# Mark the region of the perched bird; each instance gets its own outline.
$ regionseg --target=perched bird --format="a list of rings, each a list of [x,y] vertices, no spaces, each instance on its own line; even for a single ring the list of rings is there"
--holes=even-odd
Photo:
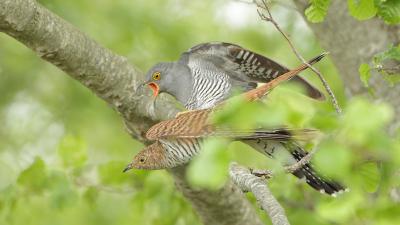
[[[230,98],[220,103],[214,108],[193,111],[180,115],[173,119],[159,123],[151,128],[147,133],[146,137],[151,140],[156,140],[156,142],[138,153],[130,164],[125,167],[124,172],[130,169],[138,169],[153,170],[170,168],[187,163],[202,150],[203,142],[203,138],[210,137],[221,137],[228,138],[232,140],[239,140],[251,146],[262,154],[273,159],[279,160],[285,166],[294,164],[299,161],[303,157],[308,154],[298,143],[294,141],[292,131],[284,128],[272,129],[264,129],[242,130],[232,127],[213,123],[213,115],[217,112],[224,109],[230,102]],[[310,186],[323,193],[327,193],[336,196],[335,192],[343,192],[344,188],[339,184],[326,178],[322,178],[314,172],[311,165],[307,164],[292,174],[301,179],[305,179]],[[254,101],[269,93],[274,88],[280,84],[285,82],[307,67],[303,65],[258,88],[238,96],[250,101]],[[326,55],[324,54],[308,62],[312,65]],[[300,130],[304,133],[311,132],[308,130]]]
[[[137,88],[137,90],[146,85],[152,86],[154,93],[154,100],[159,93],[165,92],[175,97],[178,102],[188,110],[199,110],[213,107],[218,103],[232,96],[233,92],[245,92],[256,88],[257,82],[262,83],[267,83],[287,72],[291,69],[269,58],[234,44],[219,42],[212,42],[198,45],[191,48],[180,56],[180,60],[173,62],[160,62],[153,66],[147,73],[145,77],[145,81]],[[298,75],[290,82],[296,82],[306,89],[306,95],[314,99],[321,101],[326,101],[325,95],[317,88],[303,77]]]

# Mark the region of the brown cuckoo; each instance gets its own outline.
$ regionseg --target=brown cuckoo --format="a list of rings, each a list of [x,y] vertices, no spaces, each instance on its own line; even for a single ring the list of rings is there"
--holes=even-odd
[[[270,158],[277,160],[286,166],[294,164],[309,153],[293,139],[293,135],[291,130],[283,128],[273,129],[267,129],[241,130],[228,126],[216,124],[212,122],[213,115],[224,108],[231,100],[227,100],[217,104],[215,108],[205,109],[197,111],[193,111],[179,115],[174,119],[162,122],[154,126],[147,132],[146,137],[151,140],[156,140],[156,142],[138,153],[133,160],[124,170],[124,172],[130,169],[140,169],[153,170],[170,168],[187,163],[202,150],[203,139],[207,137],[221,137],[244,142],[262,154]],[[306,181],[310,186],[323,193],[327,193],[336,196],[335,192],[343,192],[344,188],[339,184],[325,177],[322,177],[316,174],[312,165],[308,164],[293,173],[297,177]],[[247,92],[238,97],[244,98],[249,101],[254,101],[269,93],[272,89],[292,78],[298,73],[308,67],[302,65],[294,70],[282,75],[268,83],[260,87]],[[313,64],[326,55],[322,54],[308,63]],[[307,129],[302,132],[308,132]]]

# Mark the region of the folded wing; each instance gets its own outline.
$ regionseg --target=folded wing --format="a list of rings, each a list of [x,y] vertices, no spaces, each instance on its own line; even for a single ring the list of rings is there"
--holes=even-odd
[[[233,84],[240,85],[246,90],[250,87],[255,87],[255,82],[267,83],[291,70],[290,68],[275,61],[274,60],[254,52],[241,47],[241,46],[229,43],[217,42],[211,42],[198,45],[189,49],[187,53],[183,53],[189,55],[189,65],[195,65],[199,62],[204,61],[211,63],[217,67],[222,69],[226,73]],[[326,96],[316,87],[299,74],[291,80],[297,83],[306,89],[306,95],[314,99],[321,101],[326,101]]]

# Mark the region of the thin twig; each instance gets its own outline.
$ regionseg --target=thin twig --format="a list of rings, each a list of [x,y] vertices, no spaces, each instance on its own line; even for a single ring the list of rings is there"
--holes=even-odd
[[[295,7],[293,7],[288,4],[286,4],[280,1],[270,0],[270,3],[274,5],[274,4],[277,5],[281,6],[287,9],[295,11],[297,11],[299,10]],[[234,2],[238,2],[248,4],[253,4],[253,1],[251,0],[233,0]]]
[[[275,177],[280,174],[285,173],[292,173],[301,168],[305,165],[309,163],[313,155],[317,152],[318,148],[312,148],[309,153],[299,161],[296,163],[292,165],[284,167],[283,170],[278,171],[274,170],[258,169],[250,169],[252,170],[252,174],[259,177],[263,177],[268,179],[271,178]]]
[[[318,72],[317,74],[323,84],[331,99],[333,103],[335,109],[337,113],[339,118],[341,117],[341,110],[339,106],[338,107],[338,103],[333,93],[324,79],[321,74],[321,73]],[[317,66],[318,68],[318,63]],[[319,67],[318,70],[319,72]]]
[[[396,72],[392,72],[390,71],[395,71],[399,69],[400,67],[400,65],[392,68],[384,67],[378,69],[379,73],[381,71],[383,71],[389,75],[391,75],[395,73]]]
[[[313,71],[317,74],[320,79],[333,102],[334,106],[339,118],[341,117],[341,110],[335,97],[333,93],[323,78],[319,71],[318,71],[313,67],[307,63],[302,56],[298,53],[293,44],[290,38],[286,35],[273,18],[269,8],[267,4],[267,0],[260,0],[263,2],[264,6],[260,4],[255,0],[252,1],[259,7],[267,11],[269,15],[269,18],[267,17],[257,9],[257,11],[261,19],[272,23],[286,39],[292,48],[293,51],[299,59]]]

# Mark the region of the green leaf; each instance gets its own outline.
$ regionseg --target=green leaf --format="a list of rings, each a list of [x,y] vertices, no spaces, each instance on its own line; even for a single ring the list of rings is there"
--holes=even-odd
[[[50,206],[54,209],[58,210],[62,210],[66,208],[74,206],[77,203],[78,199],[78,195],[75,190],[71,187],[66,175],[65,172],[53,170],[55,171],[51,171],[51,173],[49,177],[49,186],[51,191],[50,194]]]
[[[390,46],[389,44],[389,49],[387,51],[374,55],[374,59],[373,57],[374,63],[375,65],[380,64],[381,61],[385,59],[391,59],[389,58],[400,60],[400,52],[398,48],[393,47],[393,44],[391,44]]]
[[[374,92],[372,88],[368,87],[367,88],[367,89],[373,98],[375,98]]]
[[[347,105],[346,111],[339,122],[339,128],[337,129],[341,131],[341,140],[346,140],[353,145],[357,145],[371,147],[365,144],[370,141],[372,141],[371,138],[377,135],[373,133],[382,129],[386,124],[390,123],[391,119],[393,118],[394,112],[393,108],[388,104],[384,102],[374,103],[373,104],[369,101],[363,98],[359,97],[360,98],[355,98],[348,102],[348,107]],[[363,148],[363,152],[367,151]],[[375,137],[373,140],[376,141]]]
[[[370,87],[369,86],[367,82],[370,77],[370,71],[371,67],[367,64],[361,64],[359,70],[361,82],[362,81],[366,87]]]
[[[389,87],[393,87],[393,83],[395,83],[400,82],[400,74],[390,74],[383,70],[379,70],[380,74],[380,77],[385,80],[389,83]]]
[[[400,60],[400,54],[399,47],[393,47],[392,43],[390,46],[389,44],[389,48],[387,51],[374,55],[374,56],[373,60],[376,67],[377,67],[380,74],[379,76],[383,79],[387,81],[389,83],[389,87],[393,87],[393,83],[395,83],[400,82],[400,75],[392,73],[390,70],[385,70],[385,66],[381,65],[381,61],[382,61],[386,59],[393,59]]]
[[[226,181],[227,177],[226,172],[229,161],[227,150],[227,145],[225,141],[217,138],[213,138],[206,141],[203,152],[190,163],[186,175],[190,184],[196,187],[200,187],[209,189],[214,190],[218,188]]]
[[[81,166],[85,163],[87,159],[86,150],[86,146],[84,141],[82,138],[70,137],[66,137],[61,141],[59,146],[58,149],[58,153],[62,159],[63,161],[63,166],[66,167],[72,166],[77,167]]]
[[[319,169],[322,173],[327,175],[329,178],[336,179],[341,179],[344,174],[348,174],[351,168],[351,165],[353,158],[352,152],[344,145],[340,143],[334,142],[336,141],[329,139],[331,140],[327,140],[320,144],[319,149],[320,149],[316,154],[313,160],[314,166]]]
[[[375,163],[365,163],[359,166],[359,172],[361,179],[363,185],[366,191],[370,193],[373,193],[378,189],[381,178],[381,173],[380,171]]]
[[[114,161],[99,166],[98,168],[98,172],[100,179],[100,180],[103,184],[110,185],[120,186],[126,183],[132,183],[132,178],[131,180],[132,173],[122,173],[122,171],[128,163],[119,161]]]
[[[358,4],[356,5],[357,0],[348,0],[348,7],[351,15],[355,18],[359,20],[364,20],[369,19],[376,15],[377,11],[374,4],[374,0],[360,0]]]
[[[70,187],[68,181],[64,180],[66,181],[58,182],[52,185],[53,187],[53,191],[52,191],[50,200],[51,202],[51,207],[58,210],[62,210],[66,208],[74,206],[77,202],[78,200],[78,196],[76,192]]]
[[[360,192],[354,193],[354,191],[358,191],[352,187],[349,193],[344,195],[345,200],[337,199],[331,199],[328,201],[322,201],[316,205],[316,212],[323,218],[333,221],[338,224],[346,224],[346,221],[350,221],[354,216],[354,209],[360,206],[365,201],[363,197]]]
[[[89,187],[85,193],[84,192],[83,198],[88,204],[92,210],[96,208],[97,204],[96,203],[99,196],[99,190],[97,188]]]
[[[35,157],[34,161],[30,167],[22,172],[17,180],[17,183],[22,186],[23,186],[28,189],[41,193],[44,188],[46,188],[47,184],[48,177],[45,166],[44,161],[39,157]]]
[[[375,0],[374,3],[375,3],[375,7],[378,11],[378,17],[381,18],[383,17],[385,19],[385,23],[390,24],[395,24],[400,22],[400,12],[399,8],[400,4],[400,0],[386,0],[388,1]]]
[[[367,64],[361,64],[359,69],[360,77],[361,80],[367,88],[367,89],[374,99],[375,97],[375,96],[372,88],[369,87],[368,82],[367,82],[370,77],[370,71],[371,67]]]
[[[317,23],[323,21],[323,19],[326,15],[326,11],[330,8],[330,5],[331,4],[327,3],[331,1],[323,0],[314,0],[311,6],[305,10],[305,14],[310,22]]]

